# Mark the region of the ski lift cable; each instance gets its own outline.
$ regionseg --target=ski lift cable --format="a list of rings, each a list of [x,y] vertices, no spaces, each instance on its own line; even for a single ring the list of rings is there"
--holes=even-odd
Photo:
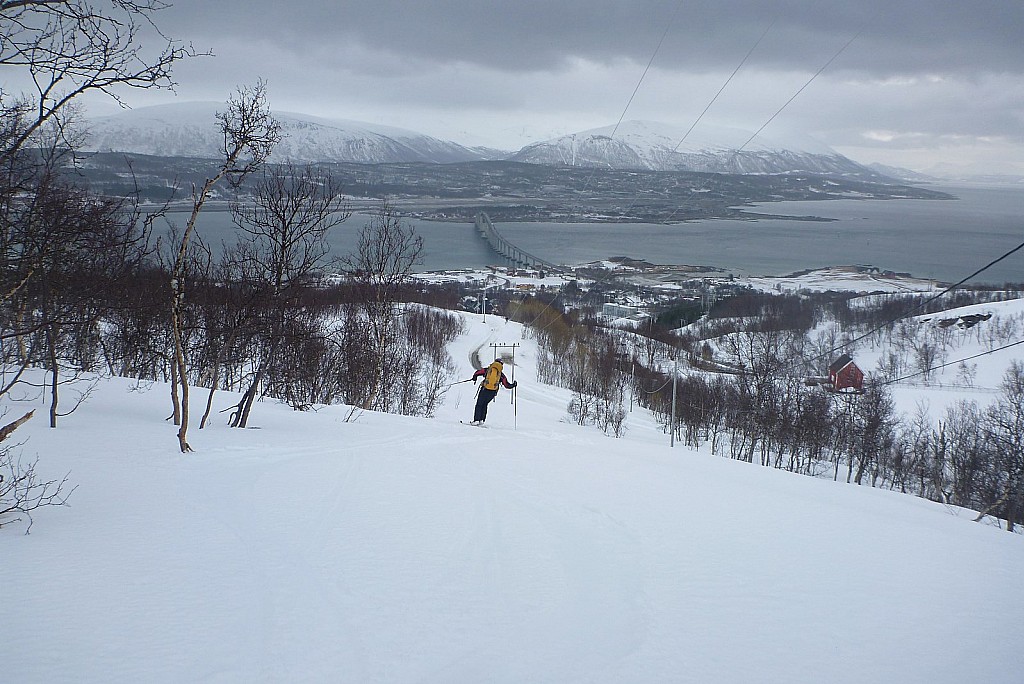
[[[774,113],[742,144],[734,153],[733,158],[737,155],[744,149],[785,109],[822,73],[852,44],[863,34],[863,28],[854,35],[828,60]]]
[[[877,386],[888,386],[915,377],[928,374],[934,371],[953,365],[961,363],[1011,348],[1024,343],[1024,339],[1004,345],[1000,347],[963,358],[941,364],[928,369],[883,382],[876,383]]]
[[[715,102],[743,66],[749,60],[751,56],[775,25],[777,18],[773,18],[772,21],[742,58],[736,67],[715,94],[676,145],[672,152],[678,151],[680,145],[684,142],[691,132],[712,107]],[[654,59],[662,47],[683,4],[681,0],[679,0],[670,18],[660,39],[651,54],[646,67],[640,77],[623,111],[611,132],[612,139],[625,118],[635,97],[654,62]],[[586,190],[597,171],[595,168],[588,177],[580,193]],[[613,270],[609,270],[607,275],[600,280],[595,282],[595,285],[599,285],[610,279],[614,272]],[[543,308],[532,321],[528,325],[531,327],[535,325],[544,313]],[[634,197],[627,210],[631,209],[639,198],[639,193]],[[553,321],[540,330],[544,330],[554,323],[554,319]]]
[[[1024,248],[1024,243],[1021,243],[959,281],[920,303],[910,311],[896,318],[881,324],[869,331],[810,359],[813,362],[847,347],[898,321],[909,317],[931,303],[959,287]],[[734,152],[734,157],[744,149],[766,128],[823,72],[863,34],[862,28],[843,45],[777,110]],[[678,149],[742,67],[776,22],[773,20],[744,57],[712,99],[684,135],[673,151]],[[665,39],[672,21],[681,6],[680,2],[637,84],[612,132],[613,137],[628,110]],[[992,350],[940,365],[936,369],[944,367],[983,356],[1024,343],[1024,339]],[[920,372],[889,381],[883,384],[892,384],[924,373]],[[602,282],[612,277],[614,270],[609,275],[596,282]],[[531,324],[535,323],[543,314],[543,310]],[[594,174],[592,173],[584,187],[588,185]],[[553,321],[543,327],[547,328]]]
[[[868,331],[852,339],[808,360],[814,362],[852,345],[861,340],[898,321],[909,317],[922,309],[929,304],[961,286],[970,280],[1024,248],[1024,243],[1021,243],[1006,252],[957,282],[922,302],[910,311],[883,323]],[[739,148],[734,152],[733,159],[752,141],[791,103],[854,42],[863,34],[863,28],[853,36],[800,88]]]
[[[863,28],[855,34],[828,59],[803,86],[796,91],[742,146],[734,152],[733,158],[755,138],[792,102],[852,44],[858,39],[863,32]],[[621,123],[655,58],[659,51],[682,4],[680,0],[675,9],[649,61],[612,132],[613,137]],[[773,19],[771,23],[759,37],[714,97],[677,145],[676,150],[682,144],[693,129],[755,50],[777,21]],[[596,168],[589,176],[581,192],[585,191],[596,172]],[[530,324],[532,326],[544,314],[543,309]],[[599,283],[611,278],[614,272],[610,272],[608,276],[597,282]]]
[[[610,135],[613,138],[626,115],[635,97],[647,75],[669,32],[683,4],[683,0],[679,0],[671,16],[666,24],[665,29],[638,81]]]
[[[825,357],[829,356],[866,338],[894,323],[912,316],[931,303],[961,286],[970,280],[1024,248],[1024,241],[959,281],[947,287],[940,292],[928,298],[907,312],[880,324],[868,331],[823,353],[807,360],[813,362]]]
[[[777,21],[775,17],[753,44],[726,80],[673,149],[674,153],[679,148],[744,65],[771,30]],[[682,0],[678,1],[649,60],[611,133],[612,139],[622,122],[665,40],[682,6]],[[580,193],[584,192],[596,174],[596,168],[591,171]],[[550,305],[546,305],[529,324],[532,327]],[[596,286],[610,279],[614,275],[614,271],[609,271],[608,276],[594,282]],[[639,196],[639,191],[634,197],[627,209],[633,208]],[[542,330],[554,323],[552,319]],[[670,217],[675,215],[675,210]]]
[[[694,129],[700,122],[724,91],[777,22],[776,17],[761,34],[708,103],[687,130],[673,149],[673,153],[676,153]],[[642,190],[638,190],[630,204],[625,208],[624,213],[628,212],[636,203]],[[671,220],[678,211],[678,206],[669,216],[666,222]],[[691,187],[690,198],[696,193]]]
[[[958,288],[970,280],[1024,248],[1024,243],[1021,243],[959,281],[922,302],[910,311],[883,323],[868,331],[852,339],[808,360],[814,362],[852,345],[861,340],[898,321],[909,317],[919,311],[930,303]],[[739,148],[734,152],[734,158],[755,138],[827,68],[864,32],[863,28],[853,36],[791,97]]]
[[[661,387],[648,391],[641,388],[641,391],[645,393],[651,395],[659,393],[673,381],[673,378],[668,379]]]
[[[857,336],[824,352],[811,357],[794,359],[784,365],[783,370],[796,370],[801,367],[811,366],[819,360],[833,356],[838,352],[872,335],[897,322],[911,317],[920,311],[929,304],[958,288],[976,276],[1011,256],[1024,248],[1024,241],[974,272],[923,301],[908,311],[888,320]],[[936,369],[985,355],[992,352],[987,352],[951,362],[936,367]],[[923,372],[909,375],[881,384],[886,385],[923,374]],[[997,351],[1023,343],[1022,341],[992,350]]]
[[[656,57],[665,41],[672,26],[683,4],[683,0],[678,1],[671,15],[665,25],[665,28],[646,66],[640,76],[609,137],[613,139],[618,130],[647,75]],[[581,194],[587,190],[597,171],[596,166],[589,175],[580,191]]]
[[[876,326],[870,330],[815,356],[796,359],[786,364],[782,369],[796,370],[799,364],[811,364],[823,358],[831,357],[837,352],[851,346],[864,339],[901,320],[905,320],[918,313],[929,304],[957,289],[978,275],[1023,249],[1024,241],[960,280],[921,302],[909,311]],[[995,349],[945,363],[926,371],[918,372],[878,384],[885,386],[892,384],[942,368],[976,358],[1019,345],[1024,343],[1024,339]]]
[[[730,158],[730,163],[776,118],[822,73],[852,44],[862,35],[864,28],[862,28],[854,35],[842,46],[777,110],[738,148],[735,150]],[[774,20],[762,35],[744,58],[744,63],[750,55],[775,23]],[[677,213],[678,208],[669,215],[669,221]],[[872,17],[865,25],[871,24]],[[682,144],[681,140],[676,149]],[[739,67],[733,73],[734,76]],[[716,94],[715,99],[719,96]],[[732,76],[728,79],[731,80]]]
[[[689,135],[700,122],[715,102],[734,78],[763,40],[775,25],[777,19],[773,19],[772,21],[745,55],[716,93],[708,103],[673,149],[673,152],[677,152],[679,148],[688,137]]]

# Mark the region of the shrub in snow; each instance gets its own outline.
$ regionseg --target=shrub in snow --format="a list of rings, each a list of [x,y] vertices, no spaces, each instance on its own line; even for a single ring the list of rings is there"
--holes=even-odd
[[[33,523],[32,512],[41,507],[55,505],[64,505],[74,489],[67,490],[68,480],[66,474],[62,479],[45,480],[38,475],[36,468],[38,460],[24,462],[12,447],[0,445],[0,528],[28,519],[25,531],[27,535]],[[33,415],[31,411],[24,416],[0,429],[0,443],[4,442],[18,427]]]

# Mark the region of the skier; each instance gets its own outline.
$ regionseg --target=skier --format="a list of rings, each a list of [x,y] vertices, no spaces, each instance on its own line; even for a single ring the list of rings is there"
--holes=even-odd
[[[483,382],[479,391],[474,414],[474,420],[469,424],[478,426],[483,424],[486,418],[488,405],[495,397],[498,391],[499,385],[503,385],[507,390],[517,387],[517,381],[509,383],[503,372],[503,365],[501,359],[497,358],[489,367],[478,369],[471,378],[475,385],[477,377],[483,377]]]

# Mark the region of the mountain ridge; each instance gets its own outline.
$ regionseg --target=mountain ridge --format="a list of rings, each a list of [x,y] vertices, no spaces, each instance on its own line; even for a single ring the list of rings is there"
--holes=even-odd
[[[327,118],[284,111],[273,114],[281,122],[283,136],[270,160],[306,163],[347,162],[370,164],[404,162],[441,163],[504,160],[543,165],[654,171],[688,171],[736,174],[807,173],[883,181],[885,177],[805,135],[754,135],[744,130],[703,125],[693,133],[661,122],[631,121],[532,143],[514,152],[466,146],[410,130],[352,120]],[[169,157],[217,158],[221,142],[215,115],[222,105],[212,102],[185,102],[151,106],[90,119],[86,150],[97,152],[120,152]]]
[[[659,171],[687,171],[738,174],[807,173],[877,179],[879,174],[867,167],[851,160],[825,145],[807,136],[790,134],[776,138],[732,128],[702,125],[692,137],[689,131],[663,123],[644,121],[626,121],[615,127],[602,127],[528,145],[509,157],[513,160],[530,163]]]
[[[488,159],[487,153],[420,133],[394,127],[340,119],[329,119],[293,112],[273,112],[274,117],[281,123],[283,135],[272,156],[271,161],[384,163],[395,162],[447,163]],[[223,106],[212,102],[185,102],[145,107],[113,115],[90,119],[85,150],[96,152],[124,152],[169,157],[217,158],[221,141],[215,115]]]

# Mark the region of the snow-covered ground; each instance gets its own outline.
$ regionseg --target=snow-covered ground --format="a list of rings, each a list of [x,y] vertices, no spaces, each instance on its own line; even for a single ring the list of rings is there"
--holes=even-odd
[[[764,276],[735,278],[712,273],[696,273],[700,278],[710,281],[720,280],[735,284],[746,285],[764,292],[815,292],[842,291],[862,293],[891,293],[936,292],[940,289],[935,281],[910,277],[867,272],[856,267],[849,266],[816,269],[788,276]],[[537,272],[524,269],[511,269],[499,266],[492,269],[416,273],[415,278],[432,283],[458,283],[470,286],[528,289],[557,288],[577,279],[570,275],[544,274],[543,279]],[[642,269],[611,261],[598,261],[587,266],[606,269],[612,274],[642,273]],[[664,283],[652,280],[650,284],[666,290],[679,289],[679,285],[671,282]],[[580,279],[578,283],[585,286],[589,281]]]
[[[457,283],[469,287],[514,289],[534,291],[549,288],[559,288],[576,279],[569,276],[546,273],[542,276],[540,272],[523,269],[513,269],[505,267],[495,267],[494,269],[478,270],[466,270],[414,273],[413,278],[434,284]],[[579,282],[589,282],[581,278]]]
[[[931,339],[936,345],[944,337],[949,345],[937,355],[936,363],[939,367],[926,377],[915,367],[908,367],[901,374],[905,379],[889,386],[898,410],[908,417],[923,407],[934,419],[941,417],[949,405],[961,400],[973,400],[983,407],[993,402],[1004,378],[1004,373],[1013,359],[1024,360],[1024,346],[1013,343],[1024,338],[1024,299],[971,305],[947,310],[937,314],[920,315],[907,320],[917,326],[917,340]],[[857,363],[866,371],[876,370],[879,358],[887,348],[883,346],[873,348],[863,345],[854,355]],[[992,315],[990,319],[968,329],[953,325],[943,330],[939,322],[971,315]],[[995,335],[994,330],[1002,327],[1003,335]]]
[[[812,270],[806,273],[789,276],[774,276],[752,277],[740,279],[756,289],[768,292],[822,292],[833,291],[898,293],[939,291],[935,281],[909,277],[867,272],[853,267],[833,267]]]
[[[196,453],[178,454],[165,385],[136,389],[127,380],[104,380],[85,404],[51,431],[39,414],[18,431],[26,456],[38,455],[40,474],[55,478],[70,470],[76,489],[68,506],[40,509],[29,536],[17,525],[0,529],[0,681],[21,683],[104,682],[597,683],[1010,683],[1023,681],[1024,537],[970,521],[973,515],[910,496],[809,478],[674,447],[641,410],[630,413],[622,440],[563,421],[569,393],[534,382],[534,346],[514,323],[468,315],[467,332],[453,348],[461,379],[471,376],[470,353],[491,343],[516,343],[516,401],[503,389],[490,409],[487,429],[460,425],[472,415],[473,384],[454,384],[434,420],[365,412],[349,423],[345,406],[300,413],[270,401],[256,406],[247,431],[216,424],[189,434]],[[40,399],[15,404],[4,399],[8,420],[43,403]]]

